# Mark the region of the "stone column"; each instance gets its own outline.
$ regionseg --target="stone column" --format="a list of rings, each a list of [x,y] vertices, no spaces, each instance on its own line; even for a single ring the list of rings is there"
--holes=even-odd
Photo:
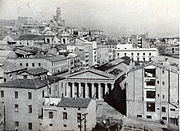
[[[67,97],[68,97],[72,96],[70,95],[71,93],[71,88],[68,82],[67,85]]]
[[[106,82],[105,84],[105,94],[104,94],[105,96],[107,92],[108,94],[108,87]]]
[[[115,89],[114,88],[114,84],[115,83],[111,84],[111,90]]]
[[[81,97],[81,83],[78,83],[79,96],[77,97]]]
[[[92,98],[95,98],[95,89],[94,84],[93,82],[91,87],[92,93]]]
[[[75,96],[75,87],[73,82],[72,84],[72,98],[76,97]]]
[[[85,98],[89,98],[89,89],[87,88],[89,88],[86,82],[85,84]]]
[[[101,92],[101,88],[102,88],[100,83],[98,83],[98,99],[101,100],[102,99]]]

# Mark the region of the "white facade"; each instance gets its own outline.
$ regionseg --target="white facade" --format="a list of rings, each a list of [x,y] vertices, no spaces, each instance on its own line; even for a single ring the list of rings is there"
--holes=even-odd
[[[116,47],[116,49],[121,49],[119,50],[123,49],[121,50],[126,49],[132,49],[133,47],[133,45],[131,44],[117,44]]]
[[[152,57],[158,56],[158,52],[157,48],[137,48],[127,49],[129,48],[125,49],[125,48],[123,49],[115,49],[115,59],[118,59],[124,56],[128,56],[129,57],[135,61],[150,61]]]

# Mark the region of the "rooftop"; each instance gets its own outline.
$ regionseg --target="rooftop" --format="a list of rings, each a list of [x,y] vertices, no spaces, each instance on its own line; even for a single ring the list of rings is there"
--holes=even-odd
[[[80,108],[87,108],[91,100],[90,98],[63,98],[65,97],[61,98],[61,99],[57,106],[60,107],[65,107]]]
[[[48,72],[49,71],[41,67],[39,68],[34,68],[28,69],[24,71],[20,72],[22,73],[23,72],[27,72],[28,74],[35,75],[43,74]]]
[[[3,63],[4,67],[3,68],[5,73],[18,71],[22,71],[23,70],[27,68],[25,67],[24,67],[17,65],[17,64],[6,61]]]
[[[19,36],[19,40],[44,40],[44,36],[43,35],[39,35],[29,34],[25,34],[27,35],[23,35]]]
[[[41,80],[39,78],[33,79],[18,79],[4,83],[1,83],[0,85],[0,89],[1,87],[16,88],[31,89],[38,89],[48,85],[49,83],[53,83],[58,81],[65,78],[60,77],[54,77],[50,76],[52,77],[49,76],[47,79]]]
[[[56,55],[58,56],[45,57],[43,58],[52,62],[56,62],[56,61],[68,59],[62,55]]]

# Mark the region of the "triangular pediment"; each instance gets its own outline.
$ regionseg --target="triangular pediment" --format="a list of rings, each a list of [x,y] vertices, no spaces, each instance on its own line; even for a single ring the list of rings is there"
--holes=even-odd
[[[68,76],[68,78],[72,78],[85,79],[111,79],[114,77],[112,76],[111,75],[107,73],[107,74],[103,72],[100,72],[95,70],[91,71],[93,70],[86,70],[88,71],[84,71],[73,74]]]

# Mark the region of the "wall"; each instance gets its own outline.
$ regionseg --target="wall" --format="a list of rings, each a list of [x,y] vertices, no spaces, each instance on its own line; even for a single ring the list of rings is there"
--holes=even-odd
[[[28,130],[28,123],[31,122],[32,122],[32,126],[33,130],[38,130],[39,128],[39,121],[38,116],[41,115],[40,112],[40,110],[42,107],[43,100],[42,95],[42,90],[47,90],[47,88],[45,87],[37,90],[31,89],[12,88],[5,88],[1,87],[0,90],[3,90],[4,92],[4,97],[3,99],[1,98],[5,103],[5,109],[6,115],[5,113],[6,126],[6,130],[14,130],[15,128],[15,121],[19,121],[19,126],[17,129],[20,131]],[[32,105],[32,113],[29,113],[28,110],[28,105]],[[19,106],[18,112],[15,112],[15,104],[18,104]],[[28,92],[31,92],[32,94],[32,99],[28,99]],[[18,98],[15,98],[15,94],[14,91],[18,91]]]

